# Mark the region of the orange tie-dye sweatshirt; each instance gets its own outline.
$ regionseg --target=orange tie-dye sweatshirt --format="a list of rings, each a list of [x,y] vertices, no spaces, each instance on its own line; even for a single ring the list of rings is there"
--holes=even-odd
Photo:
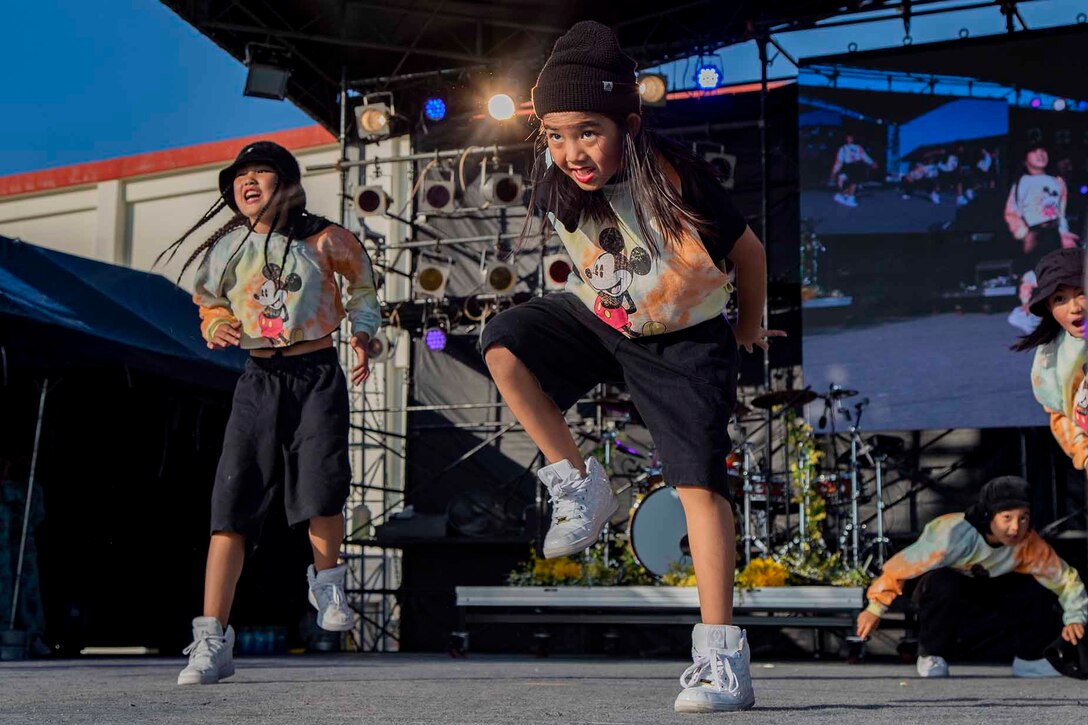
[[[1037,348],[1033,362],[1031,377],[1034,395],[1050,417],[1050,426],[1055,439],[1070,458],[1077,469],[1084,470],[1088,461],[1088,382],[1085,378],[1085,342],[1064,331],[1055,340]]]
[[[269,237],[266,255],[264,234],[246,234],[248,228],[244,226],[230,232],[219,241],[201,263],[194,278],[194,301],[200,308],[201,330],[206,340],[210,340],[218,326],[227,322],[240,323],[242,349],[281,347],[326,336],[335,331],[346,314],[350,318],[352,332],[373,335],[380,325],[381,317],[370,260],[360,240],[340,225],[329,223],[304,239],[293,239],[285,256],[286,237],[277,232]],[[336,275],[340,275],[345,283],[346,304]]]
[[[623,182],[607,186],[605,192],[616,218],[611,221],[597,221],[585,216],[580,220],[577,228],[571,231],[551,213],[549,217],[577,271],[568,278],[567,289],[577,295],[600,320],[630,338],[672,332],[699,324],[723,313],[733,288],[728,275],[714,262],[696,231],[685,228],[681,245],[665,245],[658,233],[653,240],[642,240],[629,183]],[[654,258],[648,244],[660,249],[660,257]],[[672,171],[675,185],[680,186],[679,177]]]
[[[937,517],[927,525],[917,541],[888,560],[883,567],[882,574],[869,586],[867,611],[881,617],[896,597],[902,594],[904,582],[932,570],[947,567],[968,575],[979,566],[991,577],[1015,572],[1031,575],[1044,586],[1056,594],[1062,607],[1064,624],[1088,622],[1088,600],[1084,585],[1077,572],[1059,557],[1051,546],[1033,530],[1016,546],[991,546],[963,513],[953,513]]]

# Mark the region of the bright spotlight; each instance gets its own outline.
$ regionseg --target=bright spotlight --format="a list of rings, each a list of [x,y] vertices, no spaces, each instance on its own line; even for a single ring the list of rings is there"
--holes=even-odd
[[[721,82],[721,72],[716,66],[701,66],[696,73],[695,79],[698,87],[704,90],[712,90],[718,87]]]
[[[488,102],[487,106],[489,115],[496,120],[502,121],[512,118],[516,112],[516,106],[514,100],[510,95],[503,93],[492,95]]]
[[[391,122],[395,113],[392,100],[392,94],[386,93],[377,93],[364,96],[362,104],[355,109],[357,132],[360,138],[367,140],[373,140],[391,135]]]
[[[649,106],[659,106],[664,105],[667,92],[667,80],[664,75],[653,73],[642,74],[638,79],[638,83],[639,91],[643,104]]]
[[[1079,191],[1081,195],[1088,195],[1088,185],[1084,185],[1080,186]]]
[[[1035,108],[1040,108],[1042,104],[1042,100],[1037,97],[1031,99],[1030,103],[1030,107]]]
[[[1054,111],[1063,111],[1067,108],[1067,103],[1065,99],[1058,98],[1053,101],[1052,106]]]
[[[424,113],[427,120],[434,122],[443,120],[447,112],[447,107],[445,101],[439,97],[431,97],[426,100],[424,107]]]

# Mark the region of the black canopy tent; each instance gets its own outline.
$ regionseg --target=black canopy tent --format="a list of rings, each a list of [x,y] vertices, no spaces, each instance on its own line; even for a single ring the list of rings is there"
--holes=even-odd
[[[211,352],[199,336],[199,317],[189,296],[164,277],[74,256],[0,236],[0,410],[0,485],[25,486],[14,587],[4,597],[13,605],[3,628],[14,627],[36,477],[47,497],[65,503],[54,507],[39,549],[54,571],[68,571],[68,576],[43,577],[43,586],[54,588],[51,609],[61,617],[73,607],[71,598],[89,597],[95,589],[69,585],[93,569],[96,548],[129,539],[129,531],[103,531],[124,520],[116,511],[142,501],[147,509],[177,496],[175,510],[200,509],[203,497],[195,498],[171,484],[182,479],[202,490],[218,452],[216,445],[233,386],[246,356],[241,350]],[[159,525],[180,535],[189,534],[177,521],[162,525],[146,514],[126,528],[144,532]],[[175,545],[156,543],[147,552],[169,551]],[[72,548],[69,536],[80,539],[82,547]],[[136,562],[146,555],[141,552],[128,552]],[[154,479],[167,485],[147,486]]]

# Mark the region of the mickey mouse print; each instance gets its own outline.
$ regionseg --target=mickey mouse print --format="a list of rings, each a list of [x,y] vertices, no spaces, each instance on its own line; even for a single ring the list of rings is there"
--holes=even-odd
[[[551,221],[579,273],[568,280],[567,288],[581,299],[597,318],[626,337],[636,338],[684,329],[722,314],[729,297],[727,274],[716,266],[695,231],[687,231],[682,236],[682,243],[666,247],[657,233],[652,240],[641,239],[630,193],[625,181],[615,185],[609,200],[616,218],[599,222],[585,215],[573,232],[551,214]],[[656,256],[651,249],[661,250]]]

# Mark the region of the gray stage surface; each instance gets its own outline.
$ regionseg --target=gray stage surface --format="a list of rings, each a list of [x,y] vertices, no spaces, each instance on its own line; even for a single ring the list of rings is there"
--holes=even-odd
[[[182,688],[173,684],[183,659],[44,661],[0,664],[0,721],[3,725],[110,723],[286,723],[310,725],[333,723],[549,724],[578,723],[691,723],[694,719],[751,723],[990,723],[1069,723],[1082,721],[1088,699],[1088,683],[1069,679],[1021,680],[1010,678],[1008,666],[954,666],[954,678],[938,681],[917,679],[911,666],[880,664],[800,663],[754,664],[758,708],[750,712],[708,716],[677,715],[671,710],[683,665],[680,661],[472,656],[461,661],[442,656],[396,655],[333,655],[241,659],[235,676],[220,685]]]
[[[844,405],[852,405],[863,395],[872,401],[863,418],[863,430],[920,430],[940,428],[1024,427],[1048,425],[1048,418],[1034,398],[1030,380],[1033,352],[1014,353],[1008,349],[1020,333],[1007,322],[1008,309],[996,313],[940,314],[850,328],[809,328],[803,340],[805,383],[818,392],[825,392],[830,382],[860,391],[859,398],[843,400]],[[816,401],[807,408],[810,421],[817,420],[823,411],[823,401]],[[839,431],[848,426],[839,418]]]

